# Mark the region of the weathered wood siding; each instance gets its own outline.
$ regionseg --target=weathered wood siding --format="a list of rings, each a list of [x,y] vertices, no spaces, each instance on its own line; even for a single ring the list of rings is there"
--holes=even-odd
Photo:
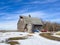
[[[23,32],[24,32],[24,28],[25,24],[24,26],[24,20],[19,19],[21,20],[18,22],[18,28],[17,26],[18,30],[18,31]]]

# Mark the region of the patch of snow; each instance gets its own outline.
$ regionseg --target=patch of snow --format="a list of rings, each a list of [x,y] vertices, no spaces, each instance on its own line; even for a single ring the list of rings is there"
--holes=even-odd
[[[58,37],[60,38],[60,35],[55,34],[60,32],[59,30],[59,32],[53,33],[52,37],[53,36]]]
[[[11,44],[1,43],[0,44],[1,45],[9,45]]]
[[[40,36],[39,37],[39,33],[33,33],[35,34],[31,37],[25,40],[18,40],[19,43],[20,41],[20,45],[60,45],[60,42],[47,39]]]
[[[58,35],[53,35],[51,36],[58,37],[60,38],[60,36]]]
[[[19,45],[60,45],[60,42],[59,41],[55,41],[47,39],[38,35],[40,34],[35,32],[33,35],[33,36],[28,37],[28,39],[22,40],[14,40],[17,41],[21,44]],[[22,32],[6,32],[8,33],[3,33],[2,38],[1,36],[0,39],[1,41],[1,37],[4,41],[5,37],[6,39],[12,37],[17,37],[22,36],[22,33],[24,37],[25,36],[29,34],[30,33]],[[5,43],[0,43],[0,45],[5,45]]]
[[[7,33],[2,33],[4,34],[0,35],[0,42],[4,41],[5,42],[8,38],[15,37],[20,37],[27,36],[29,34],[25,32],[5,32]]]

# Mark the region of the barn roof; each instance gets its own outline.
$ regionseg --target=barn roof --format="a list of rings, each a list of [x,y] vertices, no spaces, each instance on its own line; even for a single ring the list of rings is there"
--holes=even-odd
[[[39,25],[43,25],[42,20],[38,18],[33,17],[23,16],[24,22],[26,24],[31,23],[32,24]]]

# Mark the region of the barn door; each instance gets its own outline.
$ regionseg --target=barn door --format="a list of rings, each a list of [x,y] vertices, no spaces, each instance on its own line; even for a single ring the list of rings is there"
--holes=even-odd
[[[28,30],[28,32],[32,32],[32,24],[28,24],[27,26]]]

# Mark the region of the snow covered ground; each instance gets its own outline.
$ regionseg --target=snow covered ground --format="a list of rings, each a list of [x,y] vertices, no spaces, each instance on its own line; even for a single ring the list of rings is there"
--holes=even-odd
[[[0,42],[3,40],[4,41],[8,39],[9,38],[14,37],[18,37],[27,36],[28,33],[24,32],[25,33],[21,32],[8,32],[4,33],[0,33]]]
[[[60,39],[60,35],[56,35],[58,34],[57,33],[59,34],[60,32],[60,31],[58,32],[55,33],[51,36],[59,37]]]
[[[11,44],[1,43],[0,44],[1,45],[9,45]]]
[[[43,37],[39,36],[39,33],[34,33],[36,34],[32,34],[34,35],[27,38],[29,39],[21,40],[15,40],[17,41],[21,44],[19,45],[60,45],[60,42],[59,41],[55,41],[47,39]],[[9,32],[5,33],[4,32],[1,36],[0,34],[0,42],[3,37],[3,40],[7,39],[7,38],[19,36],[25,36],[26,34],[26,37],[29,33],[24,32],[26,33],[20,32]],[[10,44],[0,43],[0,45],[8,45]],[[22,35],[22,34],[23,34],[24,35]]]

